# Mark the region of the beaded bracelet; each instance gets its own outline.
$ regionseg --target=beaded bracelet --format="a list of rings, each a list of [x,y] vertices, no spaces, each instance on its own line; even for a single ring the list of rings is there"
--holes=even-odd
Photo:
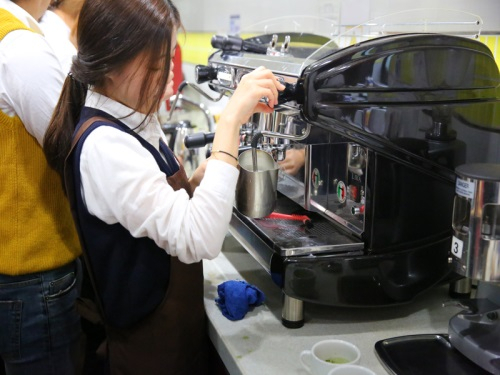
[[[233,155],[230,153],[223,150],[212,150],[211,153],[221,153],[227,155],[231,157],[237,162],[238,162],[238,158]]]

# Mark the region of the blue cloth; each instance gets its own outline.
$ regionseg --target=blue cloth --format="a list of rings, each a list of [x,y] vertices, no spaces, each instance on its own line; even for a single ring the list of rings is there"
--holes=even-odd
[[[244,281],[236,280],[231,280],[220,284],[217,289],[219,297],[215,301],[224,316],[231,320],[241,320],[252,307],[261,305],[265,299],[264,293],[254,286]]]

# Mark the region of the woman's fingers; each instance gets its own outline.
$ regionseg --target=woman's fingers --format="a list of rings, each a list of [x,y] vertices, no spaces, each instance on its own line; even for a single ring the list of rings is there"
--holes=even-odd
[[[240,84],[244,83],[249,80],[256,79],[268,79],[272,80],[274,85],[276,86],[278,90],[283,90],[284,86],[280,83],[278,79],[270,70],[263,67],[258,67],[260,68],[257,68],[251,72],[243,76],[240,81]]]
[[[258,112],[268,113],[272,113],[273,112],[273,108],[269,107],[267,104],[259,102],[256,106],[253,111],[253,113]]]
[[[261,82],[262,86],[267,87],[271,92],[271,97],[267,96],[267,97],[270,103],[270,99],[273,98],[273,106],[277,104],[278,104],[278,89],[276,83],[276,81],[272,79],[266,78],[267,79],[262,79]]]
[[[226,108],[223,112],[225,118],[232,118],[238,121],[238,126],[245,122],[254,112],[264,112],[268,113],[272,112],[274,107],[278,102],[279,91],[285,88],[268,68],[260,67],[242,77]],[[262,102],[264,97],[267,103]]]
[[[263,93],[265,94],[257,99],[259,100],[264,97],[266,97],[270,106],[274,107],[278,102],[279,90],[283,90],[284,86],[279,82],[271,72],[267,70],[267,71],[261,73],[265,74],[261,76],[244,76],[240,82],[239,86],[248,87],[254,85],[269,90]]]

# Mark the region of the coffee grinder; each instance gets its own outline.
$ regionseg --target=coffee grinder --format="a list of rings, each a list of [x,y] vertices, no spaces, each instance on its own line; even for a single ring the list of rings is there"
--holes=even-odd
[[[453,215],[453,235],[451,252],[455,271],[461,275],[478,282],[477,298],[458,301],[459,306],[464,309],[450,319],[449,326],[449,338],[452,345],[465,356],[487,371],[493,374],[500,374],[500,164],[466,164],[456,168],[457,175]]]

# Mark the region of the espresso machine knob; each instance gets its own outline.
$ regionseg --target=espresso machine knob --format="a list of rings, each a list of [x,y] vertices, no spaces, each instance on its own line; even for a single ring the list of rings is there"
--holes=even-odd
[[[212,80],[217,78],[217,69],[211,66],[199,65],[198,64],[195,68],[195,77],[196,83],[201,84]]]
[[[278,104],[280,104],[284,103],[288,101],[296,100],[296,85],[291,83],[283,82],[281,83],[285,86],[285,89],[278,94]]]

